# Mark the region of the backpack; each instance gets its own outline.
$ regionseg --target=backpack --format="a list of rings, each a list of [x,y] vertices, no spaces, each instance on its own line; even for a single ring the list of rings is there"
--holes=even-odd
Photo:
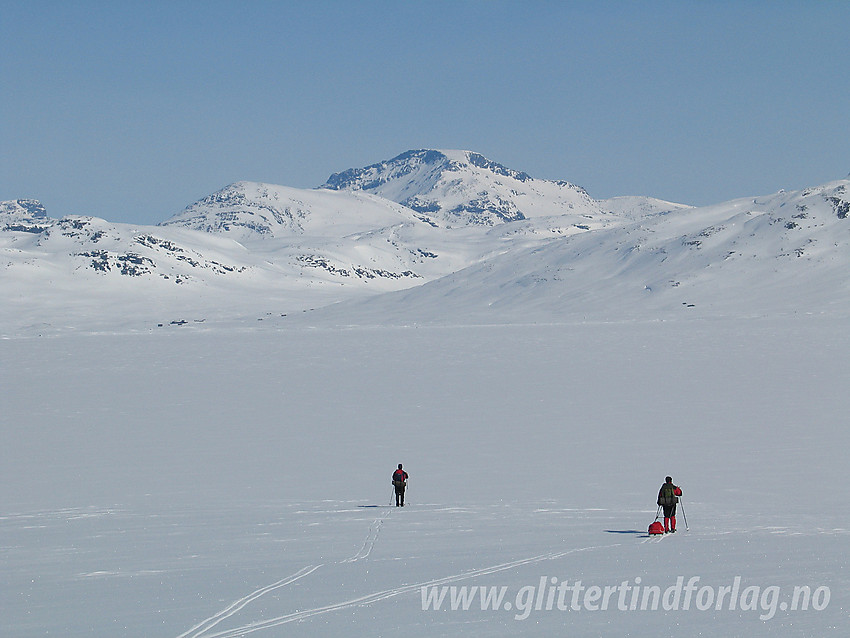
[[[661,487],[658,502],[659,505],[671,506],[677,503],[675,492],[678,488],[672,484],[666,483]]]

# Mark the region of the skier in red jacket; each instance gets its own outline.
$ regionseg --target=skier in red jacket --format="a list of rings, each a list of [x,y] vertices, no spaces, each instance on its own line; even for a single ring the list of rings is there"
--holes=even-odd
[[[401,462],[392,475],[392,482],[395,488],[396,504],[397,507],[404,507],[404,495],[406,487],[406,482],[409,477],[408,473],[404,471]]]
[[[673,484],[671,476],[667,476],[664,483],[661,487],[658,495],[657,504],[663,508],[664,516],[664,529],[665,533],[675,533],[676,529],[676,507],[679,500],[678,497],[682,495],[681,488]]]

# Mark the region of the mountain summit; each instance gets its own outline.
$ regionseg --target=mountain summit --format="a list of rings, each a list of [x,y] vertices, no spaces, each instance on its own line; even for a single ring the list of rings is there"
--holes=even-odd
[[[576,214],[592,219],[607,216],[599,204],[590,197],[584,189],[565,181],[540,180],[492,161],[475,152],[460,150],[410,150],[391,159],[362,168],[354,168],[332,175],[320,188],[333,190],[366,191],[398,203],[449,225],[493,225],[536,217]]]

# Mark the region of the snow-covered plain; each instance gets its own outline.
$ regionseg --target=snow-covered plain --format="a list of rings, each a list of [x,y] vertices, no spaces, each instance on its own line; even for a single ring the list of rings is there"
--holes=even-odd
[[[844,636],[848,623],[850,513],[846,467],[850,335],[845,319],[822,315],[744,319],[686,318],[671,321],[571,322],[549,325],[338,328],[302,325],[188,326],[145,333],[14,338],[0,341],[2,412],[0,547],[0,636],[43,636],[553,636]],[[695,607],[664,610],[619,610],[616,594],[605,611],[579,597],[579,610],[562,611],[540,598],[540,610],[527,606],[529,587],[580,581],[585,588],[640,584],[668,590],[680,576],[700,587],[750,587],[735,609]],[[423,610],[422,587],[505,587],[511,608],[454,610]],[[685,489],[678,533],[658,540],[645,536],[666,473]],[[406,508],[390,507],[390,473],[400,461],[411,474]],[[818,609],[790,610],[792,589],[803,586],[819,592]]]

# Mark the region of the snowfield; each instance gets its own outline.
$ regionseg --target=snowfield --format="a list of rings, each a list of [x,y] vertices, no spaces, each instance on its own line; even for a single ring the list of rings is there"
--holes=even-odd
[[[697,209],[640,196],[599,201],[569,182],[537,180],[468,151],[420,151],[332,175],[323,189],[308,191],[242,181],[225,188],[153,228],[81,216],[52,219],[37,200],[0,201],[0,638],[59,636],[206,638],[249,636],[576,636],[763,636],[804,637],[845,636],[850,625],[850,489],[847,482],[850,400],[850,179]],[[659,487],[668,473],[683,490],[676,534],[649,537]],[[400,462],[411,475],[404,509],[392,506],[391,474]]]
[[[845,454],[850,438],[844,419],[850,411],[847,322],[842,318],[805,316],[780,318],[566,323],[559,325],[336,328],[255,326],[214,329],[198,323],[146,334],[80,335],[2,340],[2,579],[2,636],[455,636],[845,635],[848,617],[848,507]],[[658,540],[647,537],[658,488],[667,473],[685,490],[677,533]],[[400,461],[411,474],[406,508],[390,507],[390,473]],[[482,609],[478,588],[505,590],[497,609]],[[809,587],[807,610],[794,596],[794,588]]]

